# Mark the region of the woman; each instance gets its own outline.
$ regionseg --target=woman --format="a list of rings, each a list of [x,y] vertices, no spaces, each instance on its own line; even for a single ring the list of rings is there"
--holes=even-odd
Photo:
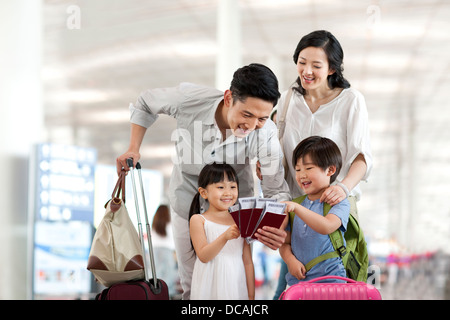
[[[365,100],[361,93],[350,87],[350,83],[343,77],[343,51],[337,39],[328,31],[320,30],[311,33],[303,37],[298,44],[293,56],[294,61],[297,65],[298,77],[293,87],[283,94],[277,106],[278,124],[279,129],[285,123],[282,145],[288,168],[287,173],[287,179],[293,198],[297,197],[303,193],[295,180],[295,171],[291,159],[293,151],[298,143],[309,136],[317,135],[329,138],[337,144],[341,152],[343,160],[343,166],[336,182],[327,189],[320,199],[334,206],[348,196],[352,207],[352,214],[357,217],[356,202],[360,198],[361,192],[359,185],[360,181],[368,179],[372,166],[368,118]],[[292,89],[292,97],[288,96]]]

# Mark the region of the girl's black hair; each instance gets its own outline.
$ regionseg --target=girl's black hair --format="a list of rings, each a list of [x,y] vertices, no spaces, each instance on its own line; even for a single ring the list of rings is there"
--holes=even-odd
[[[344,52],[338,40],[329,32],[325,30],[317,30],[319,31],[314,31],[302,37],[295,50],[293,57],[294,63],[297,65],[299,53],[304,49],[308,47],[314,47],[321,48],[325,51],[328,60],[329,68],[335,72],[327,77],[329,87],[332,89],[337,88],[350,88],[350,82],[343,77],[343,64]],[[297,81],[298,86],[292,88],[305,96],[306,91],[301,85],[300,77],[297,77]]]
[[[208,185],[224,181],[226,176],[230,182],[231,181],[235,182],[239,185],[238,177],[234,169],[231,165],[224,163],[217,163],[213,162],[215,163],[205,165],[201,171],[199,175],[198,182],[198,187],[206,188]],[[201,209],[200,206],[200,193],[197,191],[192,201],[189,212],[189,220],[195,214],[199,214]]]

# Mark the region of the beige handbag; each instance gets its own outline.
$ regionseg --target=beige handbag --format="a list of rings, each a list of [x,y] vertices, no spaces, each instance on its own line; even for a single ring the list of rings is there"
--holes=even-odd
[[[123,282],[131,280],[144,279],[143,250],[136,230],[128,214],[125,204],[125,171],[122,171],[112,194],[112,198],[105,206],[106,210],[105,214],[96,231],[89,256],[87,269],[93,273],[97,281],[107,287],[119,282]]]

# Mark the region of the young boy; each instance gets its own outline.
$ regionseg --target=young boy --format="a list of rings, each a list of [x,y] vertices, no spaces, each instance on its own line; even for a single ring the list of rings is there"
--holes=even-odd
[[[307,272],[305,266],[310,261],[326,253],[335,251],[328,235],[338,229],[345,232],[349,217],[350,205],[347,198],[332,207],[327,215],[323,217],[323,208],[324,204],[321,199],[325,191],[335,180],[338,175],[342,165],[342,157],[339,149],[333,141],[327,138],[315,136],[311,136],[298,144],[294,151],[292,160],[296,171],[296,182],[307,196],[303,202],[299,203],[300,197],[286,203],[286,212],[295,212],[292,230],[287,216],[285,223],[287,232],[286,241],[279,250],[281,256],[288,266],[288,272],[286,276],[287,285],[291,286],[301,281],[305,281],[322,276],[331,275],[346,277],[346,272],[340,257],[327,259],[315,265]]]

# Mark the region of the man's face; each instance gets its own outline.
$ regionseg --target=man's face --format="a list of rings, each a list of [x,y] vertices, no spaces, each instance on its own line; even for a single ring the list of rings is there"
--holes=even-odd
[[[249,97],[243,102],[237,99],[233,104],[233,100],[231,96],[231,91],[227,91],[225,94],[225,106],[229,108],[227,116],[227,121],[232,132],[236,137],[243,138],[247,136],[251,132],[264,126],[267,119],[268,119],[273,108],[273,103],[259,98]]]

